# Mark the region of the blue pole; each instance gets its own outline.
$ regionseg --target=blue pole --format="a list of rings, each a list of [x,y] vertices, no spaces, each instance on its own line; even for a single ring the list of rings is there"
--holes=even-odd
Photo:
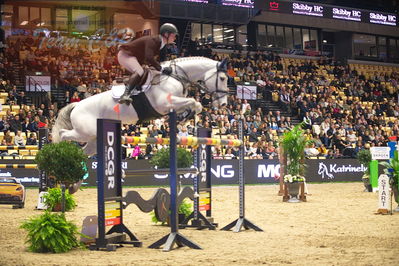
[[[169,180],[170,178],[171,206],[170,210],[171,212],[170,220],[171,232],[174,233],[178,232],[178,225],[177,221],[178,221],[177,198],[177,136],[176,138],[177,132],[177,122],[176,113],[173,109],[169,114],[170,139],[170,173]]]

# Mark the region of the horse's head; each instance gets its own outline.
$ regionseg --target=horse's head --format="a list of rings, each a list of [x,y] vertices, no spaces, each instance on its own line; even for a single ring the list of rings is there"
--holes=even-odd
[[[227,84],[228,79],[227,74],[227,60],[225,59],[221,62],[217,63],[216,68],[217,69],[213,68],[205,72],[204,79],[204,84],[208,91],[207,92],[211,94],[212,98],[212,104],[214,107],[223,106],[227,104],[227,95],[229,91]]]

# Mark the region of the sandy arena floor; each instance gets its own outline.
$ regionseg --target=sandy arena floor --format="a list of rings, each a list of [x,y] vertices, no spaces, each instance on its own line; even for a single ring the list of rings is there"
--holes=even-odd
[[[264,230],[264,232],[246,231],[236,233],[217,230],[213,231],[206,230],[200,231],[191,229],[181,230],[182,234],[199,244],[204,250],[193,250],[186,247],[167,252],[145,248],[169,232],[169,228],[152,224],[149,214],[142,213],[134,205],[125,210],[125,222],[129,229],[134,232],[143,243],[144,248],[123,247],[114,252],[106,252],[83,250],[77,250],[64,254],[37,254],[28,252],[24,243],[26,232],[19,228],[22,221],[31,216],[41,214],[33,209],[37,202],[37,189],[29,189],[25,209],[11,209],[11,205],[0,205],[0,265],[195,265],[255,265],[259,264],[274,265],[292,264],[297,265],[399,265],[399,212],[392,215],[375,215],[378,206],[377,194],[362,192],[363,188],[362,183],[309,184],[308,203],[282,203],[282,197],[277,196],[278,186],[246,186],[246,217]],[[215,220],[221,227],[238,218],[238,187],[214,187],[213,212]],[[75,211],[67,214],[67,218],[74,221],[80,228],[83,217],[96,214],[96,189],[86,189],[77,193],[78,206]],[[152,195],[153,188],[138,189],[146,199]]]

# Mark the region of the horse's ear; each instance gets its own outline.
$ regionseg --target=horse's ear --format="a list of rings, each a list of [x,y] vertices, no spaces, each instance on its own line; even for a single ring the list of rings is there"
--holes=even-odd
[[[227,69],[227,58],[223,59],[219,64],[218,62],[218,67],[217,67],[219,71],[225,71],[226,73]]]

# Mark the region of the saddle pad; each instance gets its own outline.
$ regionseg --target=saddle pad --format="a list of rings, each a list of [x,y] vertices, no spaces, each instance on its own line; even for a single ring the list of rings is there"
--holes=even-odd
[[[119,99],[123,94],[125,90],[125,87],[127,87],[123,84],[116,84],[118,85],[114,85],[111,87],[112,97],[115,99]]]

